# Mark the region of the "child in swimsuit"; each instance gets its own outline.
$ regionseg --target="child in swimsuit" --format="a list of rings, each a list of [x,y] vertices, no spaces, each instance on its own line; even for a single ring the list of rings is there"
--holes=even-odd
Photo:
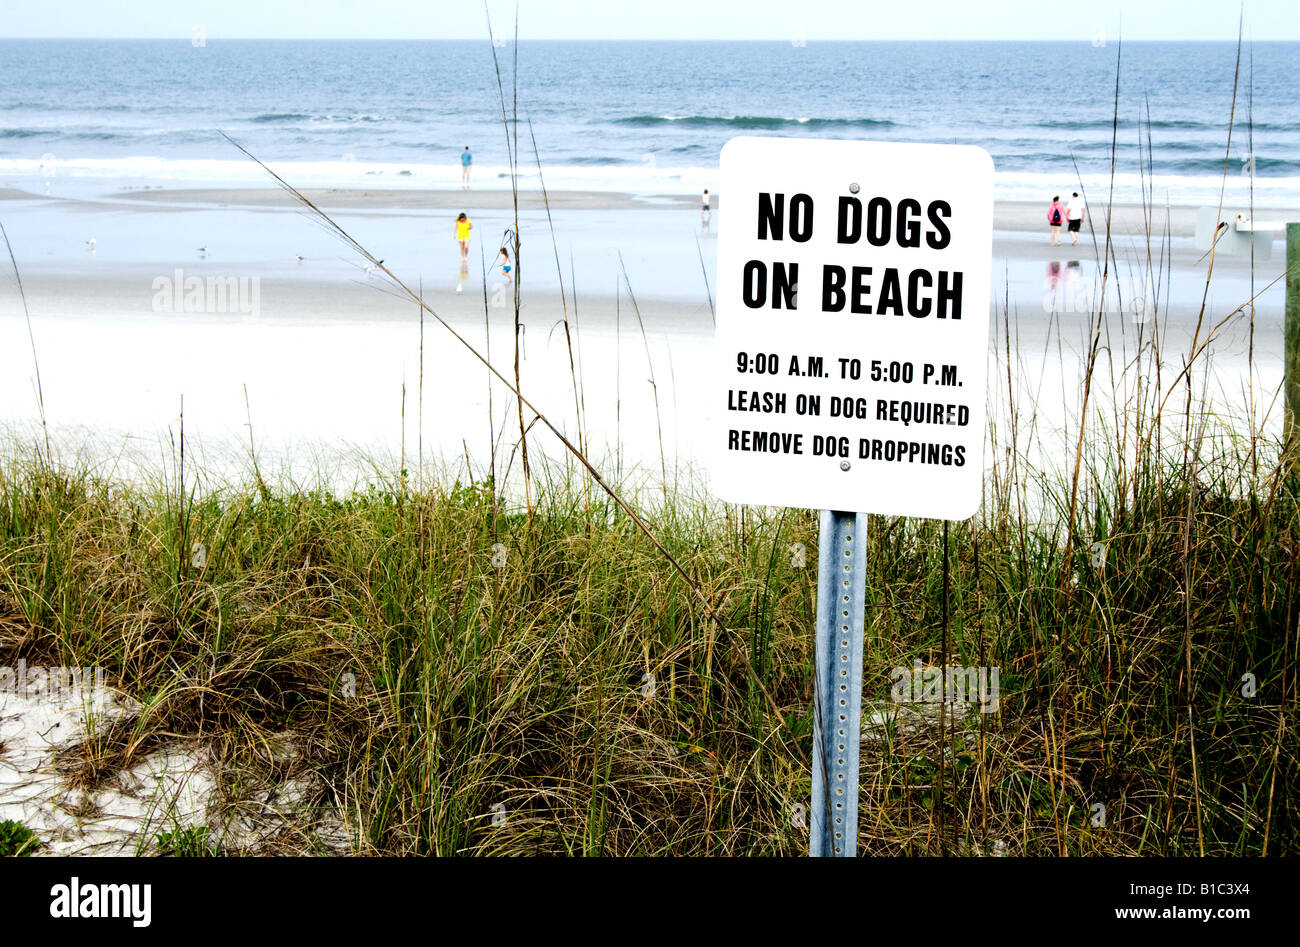
[[[459,243],[462,260],[466,260],[468,256],[468,251],[470,235],[472,224],[465,213],[461,212],[456,220],[455,229],[455,236]]]

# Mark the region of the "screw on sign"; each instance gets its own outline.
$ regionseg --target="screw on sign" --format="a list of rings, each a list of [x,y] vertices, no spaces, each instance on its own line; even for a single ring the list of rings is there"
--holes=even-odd
[[[974,514],[981,497],[992,239],[992,161],[984,150],[965,146],[743,137],[730,140],[722,151],[721,178],[730,211],[719,229],[716,349],[708,411],[711,477],[714,491],[726,501],[820,509],[810,853],[847,857],[856,854],[867,513],[959,520]]]

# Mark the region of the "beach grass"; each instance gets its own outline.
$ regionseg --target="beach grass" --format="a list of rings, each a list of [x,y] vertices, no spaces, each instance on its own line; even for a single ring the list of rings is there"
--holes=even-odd
[[[84,469],[54,470],[37,447],[0,465],[0,658],[105,668],[110,682],[141,702],[138,713],[63,751],[59,767],[72,783],[92,787],[171,740],[200,740],[212,749],[232,799],[243,781],[287,776],[275,746],[289,736],[305,749],[290,768],[309,771],[320,791],[304,810],[338,812],[357,854],[802,854],[808,842],[799,807],[809,798],[816,519],[811,511],[741,510],[674,493],[655,510],[652,527],[725,622],[725,632],[620,507],[591,497],[576,477],[537,480],[532,511],[505,503],[489,482],[449,484],[418,492],[402,479],[346,497],[233,485],[187,496],[168,483],[121,485]],[[898,713],[864,738],[860,816],[862,849],[869,854],[1265,854],[1300,850],[1294,814],[1300,739],[1294,711],[1300,534],[1296,482],[1278,465],[1260,495],[1197,481],[1189,466],[1171,466],[1114,496],[1100,480],[1088,502],[1105,545],[1066,545],[1063,517],[999,515],[951,525],[945,554],[940,523],[871,517],[864,698],[888,711],[892,668],[951,663],[1001,669],[997,712],[905,719]],[[310,816],[281,839],[286,851],[311,851]]]

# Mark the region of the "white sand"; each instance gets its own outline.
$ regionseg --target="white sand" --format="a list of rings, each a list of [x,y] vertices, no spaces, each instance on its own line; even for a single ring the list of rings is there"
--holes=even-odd
[[[421,439],[425,472],[472,479],[518,472],[518,421],[506,389],[440,325],[425,320],[422,430],[418,317],[415,303],[389,294],[298,213],[278,208],[285,196],[271,188],[236,192],[149,192],[146,200],[19,201],[7,222],[23,272],[48,420],[65,455],[80,449],[107,474],[155,473],[174,464],[183,396],[187,467],[247,482],[250,430],[262,471],[275,481],[343,487],[406,467],[417,480]],[[694,213],[677,208],[629,210],[617,195],[574,193],[555,218],[566,287],[572,249],[579,282],[604,287],[603,293],[582,292],[570,317],[584,435],[604,473],[699,482],[705,457],[707,380],[711,372],[711,316],[698,258],[714,252]],[[995,245],[990,414],[999,421],[1007,393],[1002,306],[1010,306],[1013,387],[1025,416],[1037,412],[1037,442],[1020,450],[1055,460],[1072,445],[1090,313],[1070,310],[1071,296],[1098,297],[1099,249],[1084,240],[1076,250],[1050,248],[1030,205],[1005,205]],[[414,288],[470,342],[487,353],[483,290],[476,263],[458,295],[455,267],[427,273],[429,246],[454,255],[444,210],[428,215],[428,206],[459,206],[463,192],[325,192],[354,214],[345,221],[392,256],[388,264]],[[526,237],[532,261],[521,314],[520,370],[525,394],[572,439],[579,431],[549,226],[535,211]],[[32,348],[13,276],[0,270],[0,427],[31,444],[37,412]],[[1175,236],[1160,296],[1168,384],[1180,366],[1200,311],[1206,268],[1188,236]],[[154,283],[178,270],[204,278],[259,279],[257,313],[156,312]],[[1265,407],[1281,377],[1281,284],[1262,294],[1256,316],[1253,384]],[[1210,396],[1237,415],[1247,386],[1247,319],[1240,317],[1216,344]],[[493,364],[513,380],[514,331],[511,291],[490,272],[487,306]],[[1225,257],[1218,260],[1205,314],[1207,328],[1248,299],[1252,287],[1246,261]],[[1139,279],[1144,255],[1137,209],[1121,208],[1116,217],[1114,288]],[[1106,372],[1131,362],[1138,330],[1131,313],[1116,310],[1107,319],[1103,349]],[[646,340],[626,293],[614,300],[620,248],[639,304]],[[529,448],[563,463],[566,452],[537,424]],[[1277,253],[1256,269],[1256,291],[1282,270]],[[306,233],[321,239],[301,264],[290,255]],[[1190,211],[1176,209],[1168,224],[1176,234],[1188,232]],[[224,197],[259,206],[227,211],[204,202]],[[506,218],[476,216],[482,241]],[[1103,385],[1093,391],[1093,409],[1110,411]],[[81,236],[98,236],[92,253]]]
[[[335,810],[315,808],[320,792],[310,779],[298,778],[278,786],[254,785],[234,800],[225,796],[216,763],[208,748],[198,741],[176,741],[146,755],[127,769],[112,774],[93,790],[72,787],[59,773],[55,761],[60,749],[94,736],[115,721],[130,720],[141,708],[129,698],[111,691],[96,698],[93,689],[79,686],[58,695],[0,690],[0,821],[17,820],[34,832],[42,843],[38,855],[128,855],[152,853],[156,834],[189,826],[208,827],[211,839],[228,851],[254,853],[285,844],[301,852],[315,846],[344,854],[349,850],[348,834]],[[284,743],[293,753],[291,736]]]

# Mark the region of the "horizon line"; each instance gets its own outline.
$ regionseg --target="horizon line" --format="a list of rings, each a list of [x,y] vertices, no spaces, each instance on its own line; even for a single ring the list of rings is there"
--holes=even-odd
[[[786,38],[611,37],[520,37],[518,43],[547,42],[709,43],[750,44],[788,44],[790,40]],[[490,37],[409,37],[279,36],[208,36],[207,41],[420,42],[491,42]],[[1087,44],[1088,39],[1034,38],[1007,39],[1003,38],[964,38],[960,39],[915,37],[856,39],[826,39],[806,37],[804,42],[824,44],[874,43],[930,43],[953,44],[988,43],[1036,43]],[[83,40],[173,42],[192,41],[192,35],[173,36],[10,36],[0,35],[0,41],[46,40],[55,41],[79,41]],[[1236,44],[1237,38],[1208,39],[1204,38],[1183,39],[1139,37],[1127,38],[1117,37],[1107,41],[1106,45],[1122,43],[1221,43]],[[1242,45],[1300,43],[1299,37],[1291,39],[1241,39]]]

